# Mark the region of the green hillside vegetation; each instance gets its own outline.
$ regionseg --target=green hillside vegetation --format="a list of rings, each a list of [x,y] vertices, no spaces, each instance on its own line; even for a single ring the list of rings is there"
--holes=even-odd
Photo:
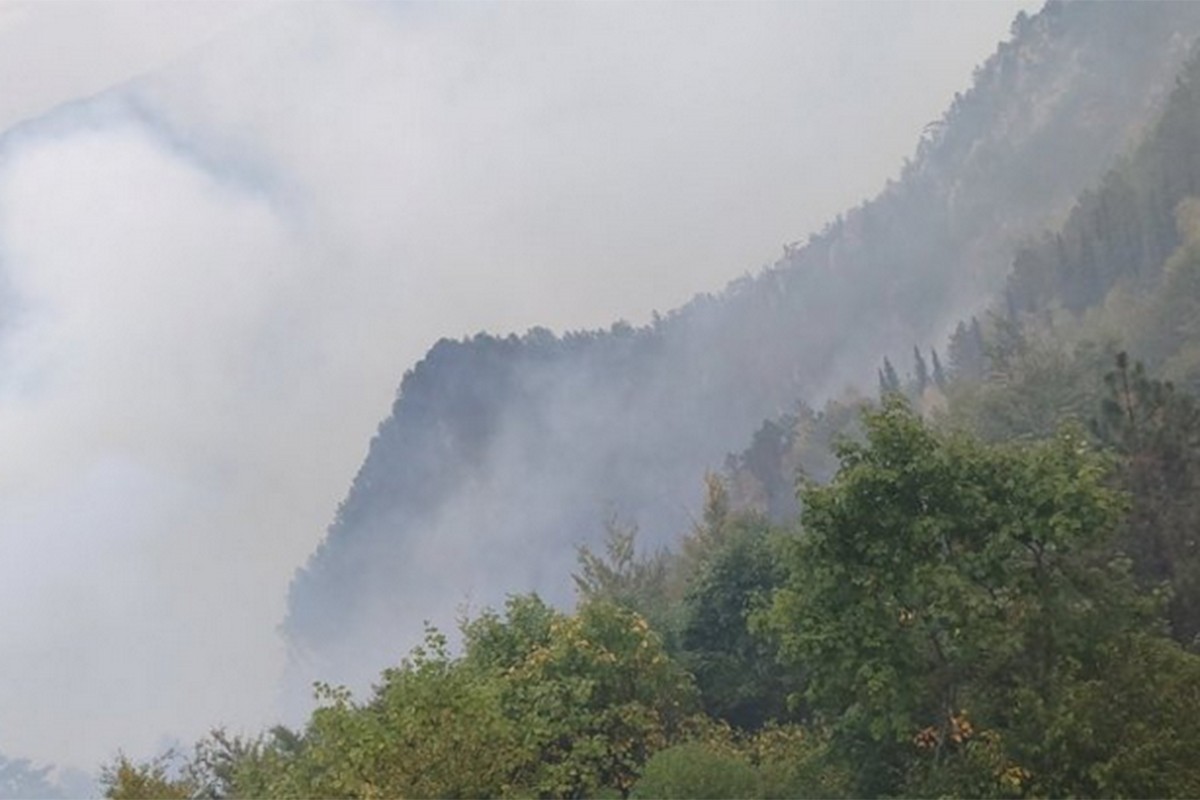
[[[573,575],[578,603],[566,612],[529,593],[461,622],[461,648],[437,630],[361,699],[342,687],[317,686],[318,707],[303,726],[239,738],[217,730],[188,755],[145,763],[119,758],[104,771],[108,797],[883,797],[1200,796],[1200,427],[1200,63],[1194,59],[1180,76],[1160,122],[1053,227],[1017,248],[1007,286],[990,310],[961,322],[942,353],[915,348],[911,368],[880,360],[878,398],[852,394],[764,422],[745,449],[708,480],[704,516],[668,548],[640,551],[637,529],[614,519],[603,547],[580,549]],[[648,334],[627,333],[604,346],[649,346]],[[469,437],[438,445],[473,447]]]
[[[437,630],[399,666],[385,671],[370,696],[358,702],[344,689],[318,686],[319,708],[299,732],[281,728],[249,741],[214,733],[174,778],[159,764],[115,763],[106,773],[108,796],[316,797],[644,796],[648,797],[1011,796],[1194,796],[1200,787],[1191,745],[1200,733],[1200,658],[1168,635],[1161,582],[1139,583],[1137,572],[1150,566],[1125,552],[1134,499],[1121,485],[1121,456],[1097,445],[1078,426],[1037,442],[991,444],[929,425],[895,394],[863,418],[864,440],[839,446],[840,468],[829,484],[804,488],[801,526],[775,526],[752,514],[731,512],[720,482],[713,482],[707,516],[675,555],[627,558],[630,534],[615,529],[611,561],[584,554],[580,604],[571,614],[556,611],[534,596],[512,597],[502,613],[486,612],[462,625],[462,652],[453,656]]]

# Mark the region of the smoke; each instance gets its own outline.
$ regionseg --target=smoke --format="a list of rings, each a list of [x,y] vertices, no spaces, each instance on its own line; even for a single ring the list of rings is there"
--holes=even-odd
[[[13,144],[0,183],[0,237],[9,292],[22,301],[5,336],[0,431],[8,456],[0,466],[5,501],[0,515],[3,615],[0,639],[6,642],[0,705],[21,726],[6,730],[5,748],[86,764],[98,760],[119,741],[134,749],[150,747],[163,731],[261,716],[278,663],[271,632],[280,615],[279,587],[312,542],[299,532],[330,510],[339,483],[334,476],[304,464],[325,459],[322,423],[334,421],[315,404],[307,381],[322,372],[317,329],[285,303],[308,263],[299,238],[266,197],[223,183],[137,126],[120,124]]]
[[[237,3],[188,1],[163,3],[152,0],[128,0],[102,4],[87,0],[57,0],[51,4],[32,0],[6,0],[0,4],[0,79],[4,90],[0,95],[0,132],[20,122],[42,116],[65,102],[89,96],[168,64],[187,51],[265,12],[270,5],[262,0],[242,0]]]
[[[406,369],[439,337],[544,324],[563,329],[641,320],[774,258],[782,242],[804,236],[842,208],[874,192],[1002,34],[1017,6],[775,5],[293,5],[240,15],[124,11],[92,36],[51,3],[0,14],[3,59],[39,60],[78,40],[70,76],[33,82],[0,116],[5,125],[37,115],[0,140],[0,443],[0,607],[2,752],[91,768],[117,749],[147,754],[168,734],[190,740],[214,723],[254,729],[272,719],[283,656],[277,634],[289,578],[319,541]],[[98,46],[114,42],[166,42],[155,47]]]

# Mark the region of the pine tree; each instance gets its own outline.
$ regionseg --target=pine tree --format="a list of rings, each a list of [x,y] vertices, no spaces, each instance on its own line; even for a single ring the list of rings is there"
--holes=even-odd
[[[935,384],[940,390],[945,390],[947,382],[946,375],[939,358],[936,348],[931,349],[932,377]]]
[[[1150,379],[1141,363],[1132,363],[1124,351],[1116,357],[1116,368],[1105,376],[1107,395],[1100,404],[1099,415],[1092,422],[1093,433],[1120,454],[1118,477],[1132,499],[1123,530],[1123,550],[1132,559],[1134,571],[1148,586],[1169,585],[1170,595],[1167,611],[1173,635],[1186,645],[1200,638],[1200,543],[1195,534],[1200,525],[1200,440],[1200,407],[1189,394],[1177,391],[1171,383]]]
[[[987,374],[988,366],[984,340],[980,324],[976,317],[972,317],[970,324],[960,322],[950,340],[949,349],[950,367],[955,377],[967,380],[980,380]]]
[[[928,367],[921,352],[918,347],[914,345],[913,349],[915,365],[915,370],[918,395],[923,394],[930,383],[930,375]]]
[[[883,397],[901,392],[901,384],[898,375],[895,370],[889,359],[885,356],[882,369],[879,372],[880,395]]]

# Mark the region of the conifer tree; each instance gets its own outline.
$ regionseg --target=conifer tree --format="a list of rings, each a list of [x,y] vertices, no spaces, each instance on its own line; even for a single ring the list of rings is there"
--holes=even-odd
[[[930,375],[928,367],[920,350],[915,344],[913,348],[915,367],[915,371],[918,395],[923,394],[930,382]]]
[[[882,369],[879,372],[880,393],[881,397],[885,397],[891,394],[896,394],[901,392],[901,385],[899,377],[889,359],[885,356]]]
[[[932,377],[935,384],[939,389],[944,390],[947,382],[945,372],[940,361],[936,348],[931,349]]]

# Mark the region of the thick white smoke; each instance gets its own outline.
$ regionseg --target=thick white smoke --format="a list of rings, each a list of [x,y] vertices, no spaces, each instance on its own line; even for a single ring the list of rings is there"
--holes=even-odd
[[[0,752],[92,768],[120,747],[146,754],[167,734],[189,739],[218,723],[255,728],[272,719],[282,655],[276,632],[290,575],[318,542],[406,368],[438,337],[489,330],[605,325],[619,316],[639,321],[761,264],[843,208],[876,191],[1004,32],[1017,5],[427,5],[295,4],[243,16],[122,11],[92,28],[53,5],[0,6],[0,67],[0,83],[1,124],[41,115],[0,139],[0,703]],[[67,50],[74,54],[53,80],[39,68]]]

